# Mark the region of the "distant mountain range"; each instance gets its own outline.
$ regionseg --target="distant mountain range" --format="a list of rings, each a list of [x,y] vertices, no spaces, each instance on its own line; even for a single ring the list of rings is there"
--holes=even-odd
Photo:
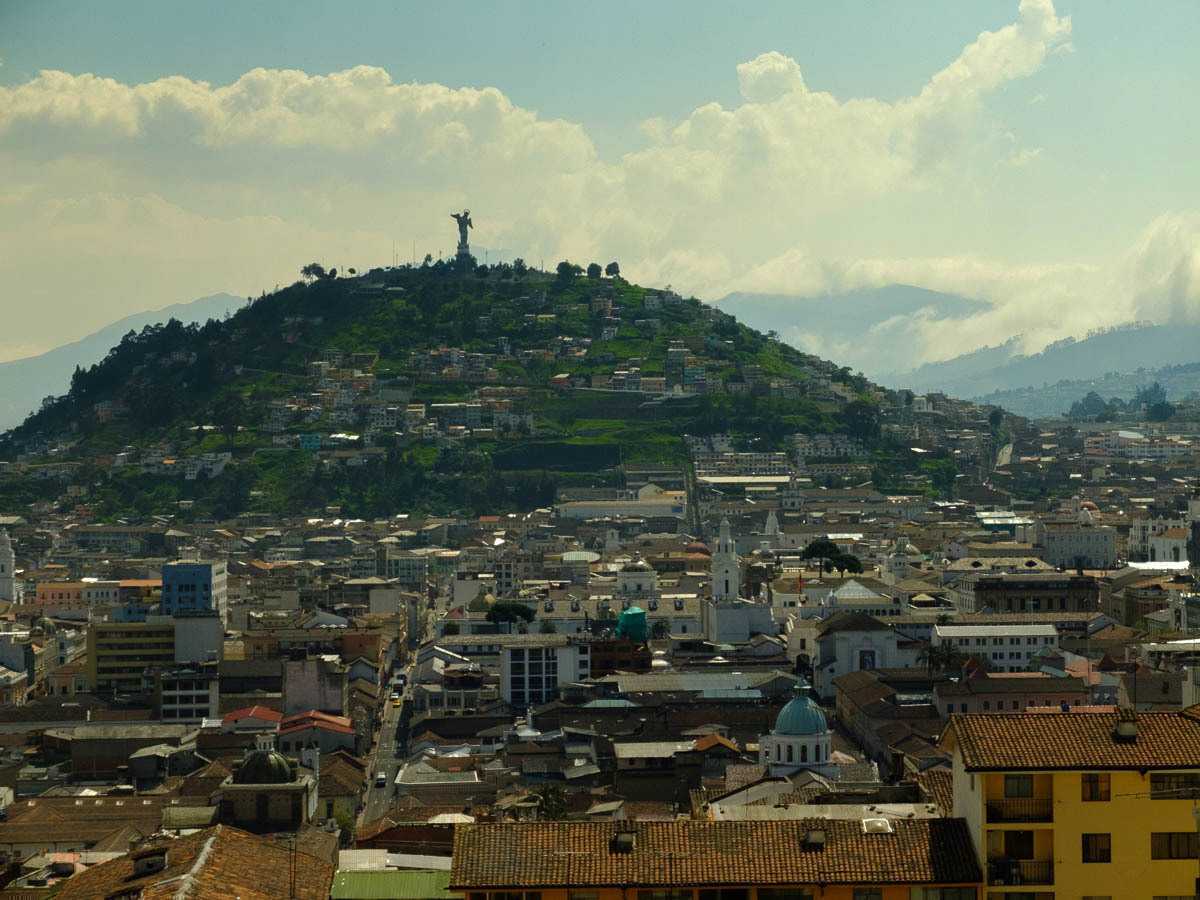
[[[205,297],[126,317],[79,340],[56,348],[36,356],[0,363],[0,432],[21,423],[29,413],[36,410],[45,396],[64,394],[68,388],[75,366],[90,366],[100,361],[130,330],[139,331],[147,325],[162,323],[174,318],[186,324],[220,318],[238,309],[246,300],[223,292]]]
[[[803,350],[837,360],[890,387],[923,393],[937,391],[956,397],[1000,405],[1014,413],[1034,417],[1060,415],[1092,389],[1108,397],[1131,398],[1138,387],[1160,380],[1173,400],[1196,390],[1189,364],[1200,363],[1200,325],[1129,325],[1057,342],[1034,354],[1022,354],[1020,336],[939,362],[910,367],[913,359],[923,346],[922,324],[931,321],[964,321],[989,309],[988,303],[906,285],[893,285],[818,297],[737,293],[728,295],[714,304],[758,329],[778,332],[781,339]]]
[[[1156,369],[1141,369],[1134,372],[1116,372],[1092,379],[1069,379],[1042,386],[1021,388],[995,392],[978,398],[981,402],[1000,406],[1015,414],[1031,418],[1047,418],[1059,416],[1067,412],[1074,403],[1093,391],[1106,400],[1117,398],[1128,401],[1134,398],[1138,389],[1158,382],[1165,390],[1168,400],[1175,401],[1200,393],[1200,362]]]
[[[891,386],[922,392],[938,390],[957,397],[974,398],[1052,385],[1062,381],[1087,382],[1117,373],[1139,376],[1168,366],[1183,366],[1200,361],[1200,326],[1172,324],[1127,326],[1097,333],[1080,340],[1068,339],[1051,344],[1039,353],[1028,355],[1018,353],[1016,339],[998,347],[986,348],[942,362],[924,365],[913,371],[893,378]]]
[[[907,285],[898,284],[834,295],[803,297],[774,294],[732,293],[715,302],[716,306],[761,331],[776,331],[781,339],[804,351],[835,359],[841,364],[861,371],[872,379],[886,381],[890,374],[911,369],[915,347],[920,343],[919,325],[924,321],[968,319],[991,308],[984,302]]]

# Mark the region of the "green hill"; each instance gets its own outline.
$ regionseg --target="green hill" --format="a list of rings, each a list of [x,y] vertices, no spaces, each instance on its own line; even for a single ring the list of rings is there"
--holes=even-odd
[[[781,449],[785,435],[799,431],[848,431],[870,439],[878,428],[874,404],[884,393],[860,377],[739,324],[733,317],[692,299],[569,270],[556,275],[503,265],[487,268],[440,263],[300,282],[253,301],[227,320],[187,326],[175,321],[129,333],[98,365],[75,371],[69,392],[0,438],[0,456],[18,476],[0,480],[0,509],[18,506],[67,490],[102,518],[174,514],[221,518],[247,511],[298,513],[338,504],[345,515],[372,517],[406,511],[484,513],[551,504],[559,487],[618,485],[621,465],[680,464],[687,460],[682,435],[732,432],[749,446]],[[704,379],[709,389],[663,390],[681,380]],[[462,414],[471,422],[463,431],[447,425]],[[426,404],[424,425],[407,405]],[[181,475],[187,467],[203,469],[196,478]],[[429,416],[441,417],[435,435]]]

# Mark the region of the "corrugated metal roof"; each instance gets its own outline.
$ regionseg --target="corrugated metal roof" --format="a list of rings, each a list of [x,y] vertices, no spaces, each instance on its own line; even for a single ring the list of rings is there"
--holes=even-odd
[[[463,896],[448,890],[450,871],[402,870],[404,871],[389,871],[340,871],[336,873],[330,891],[331,900],[430,900],[447,900]]]

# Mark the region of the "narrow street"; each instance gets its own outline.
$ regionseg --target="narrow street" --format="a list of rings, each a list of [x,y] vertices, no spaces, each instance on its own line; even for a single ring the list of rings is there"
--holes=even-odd
[[[378,744],[373,755],[367,789],[363,799],[363,810],[359,822],[371,822],[382,816],[394,801],[394,780],[403,760],[397,758],[396,734],[402,711],[401,707],[394,705],[388,698],[384,704],[383,715]],[[384,786],[377,786],[377,776],[381,772],[387,777]],[[403,696],[408,697],[409,687],[406,683]],[[402,670],[411,678],[411,667]],[[390,699],[391,688],[387,692]]]

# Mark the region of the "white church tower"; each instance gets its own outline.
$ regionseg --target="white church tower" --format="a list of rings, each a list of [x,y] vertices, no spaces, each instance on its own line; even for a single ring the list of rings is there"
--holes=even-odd
[[[6,601],[13,602],[17,601],[15,573],[15,553],[7,531],[0,529],[0,601]]]
[[[737,599],[740,592],[740,567],[735,543],[731,537],[729,521],[722,518],[716,549],[712,556],[712,595],[714,600],[725,601]]]

